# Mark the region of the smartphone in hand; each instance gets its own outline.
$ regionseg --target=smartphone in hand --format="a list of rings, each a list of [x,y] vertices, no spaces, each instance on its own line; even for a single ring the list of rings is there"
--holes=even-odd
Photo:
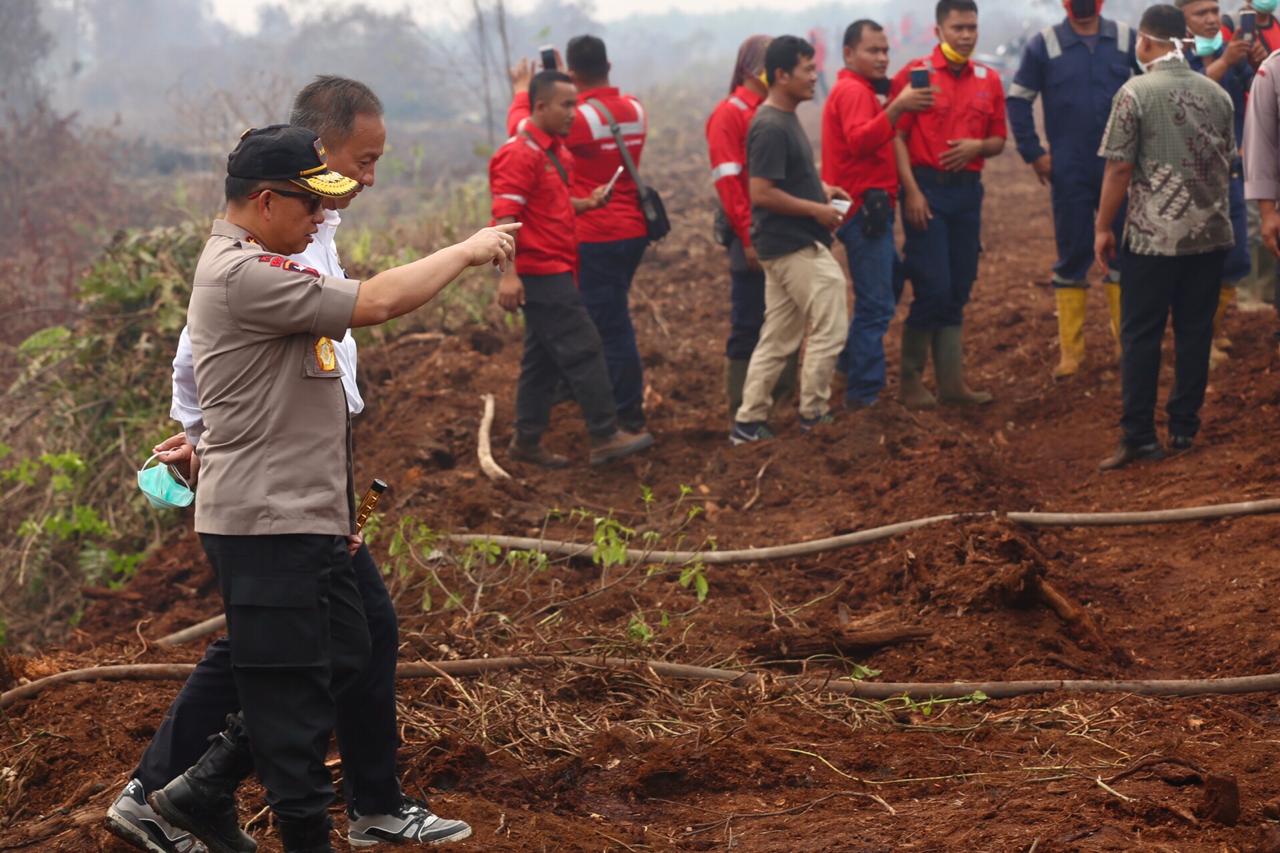
[[[558,70],[557,65],[555,49],[553,45],[545,45],[540,48],[540,57],[543,70]]]
[[[606,199],[610,196],[617,182],[625,170],[625,167],[620,165],[615,172],[610,180],[606,185],[605,191]]]
[[[926,89],[930,87],[929,76],[929,70],[926,68],[918,68],[910,70],[910,87],[917,89]]]
[[[1244,39],[1249,40],[1253,40],[1256,30],[1256,12],[1249,9],[1239,11],[1239,27],[1237,31],[1237,36]]]

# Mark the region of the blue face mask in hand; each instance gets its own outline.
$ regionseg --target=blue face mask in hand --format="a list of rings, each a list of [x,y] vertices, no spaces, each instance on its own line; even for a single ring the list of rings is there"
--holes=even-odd
[[[158,456],[154,453],[137,473],[138,486],[152,506],[158,509],[178,509],[190,506],[194,499],[194,492],[183,477],[167,465],[157,465],[153,467],[148,467]]]
[[[1224,39],[1221,29],[1214,36],[1210,38],[1199,36],[1194,36],[1194,50],[1197,55],[1201,57],[1208,57],[1217,53],[1223,47]]]

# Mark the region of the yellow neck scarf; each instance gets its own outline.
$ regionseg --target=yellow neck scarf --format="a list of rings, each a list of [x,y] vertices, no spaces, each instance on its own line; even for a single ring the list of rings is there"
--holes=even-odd
[[[969,57],[959,53],[946,42],[942,41],[940,45],[941,50],[945,58],[950,62],[957,65],[963,65],[969,63]]]

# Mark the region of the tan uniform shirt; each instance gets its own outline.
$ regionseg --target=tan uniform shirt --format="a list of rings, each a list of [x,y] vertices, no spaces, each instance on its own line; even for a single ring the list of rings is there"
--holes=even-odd
[[[207,428],[199,446],[201,466],[196,501],[196,532],[229,535],[268,535],[301,533],[347,535],[352,531],[348,412],[332,338],[341,338],[350,324],[360,282],[326,276],[258,246],[242,228],[217,219],[196,268],[188,319],[200,405]]]
[[[1247,106],[1243,144],[1244,156],[1245,191],[1247,200],[1280,201],[1280,95],[1280,52],[1272,54],[1259,68],[1255,76]]]

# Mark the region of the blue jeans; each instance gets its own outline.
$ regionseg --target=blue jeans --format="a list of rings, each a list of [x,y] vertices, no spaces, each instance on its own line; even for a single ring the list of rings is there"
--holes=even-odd
[[[897,258],[891,217],[888,229],[879,237],[869,238],[863,233],[864,211],[859,211],[837,231],[837,236],[845,246],[855,295],[854,310],[842,359],[847,377],[846,399],[852,404],[869,405],[875,403],[886,382],[886,364],[883,340],[894,314],[897,302],[894,284],[894,269]]]
[[[635,238],[626,240],[579,243],[579,285],[582,301],[600,335],[619,420],[625,428],[643,428],[643,369],[629,309],[629,294],[633,278],[649,242],[647,238]]]
[[[981,211],[984,192],[981,184],[941,186],[921,179],[919,184],[933,215],[924,231],[916,229],[908,221],[905,225],[906,238],[904,248],[906,275],[912,282],[913,300],[906,322],[913,329],[928,331],[962,324],[963,316],[977,274],[980,251]]]

